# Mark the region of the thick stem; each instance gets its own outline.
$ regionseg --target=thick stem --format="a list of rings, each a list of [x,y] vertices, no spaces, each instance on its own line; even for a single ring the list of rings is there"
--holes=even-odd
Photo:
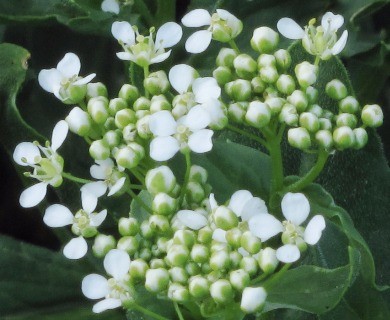
[[[232,125],[228,125],[227,128],[228,129],[232,131],[236,132],[253,140],[259,143],[265,147],[268,148],[268,146],[267,142],[263,139],[259,137],[254,134],[250,133],[246,131],[236,127]]]
[[[229,44],[236,53],[238,56],[240,53],[240,51],[237,45],[233,39],[229,41]]]
[[[189,179],[190,174],[191,164],[190,152],[189,151],[184,153],[186,164],[186,170],[183,185],[180,194],[179,202],[180,206],[181,207],[183,203]]]
[[[320,150],[318,156],[317,160],[315,164],[306,175],[301,178],[301,179],[287,187],[284,191],[287,192],[294,192],[302,190],[305,187],[314,181],[319,175],[323,169],[329,156],[328,152],[324,150]]]
[[[318,56],[316,56],[314,64],[316,66],[318,66],[320,62],[320,57]]]
[[[271,160],[271,168],[272,172],[271,183],[271,196],[282,189],[283,186],[284,174],[282,157],[280,141],[277,136],[273,135],[268,137],[267,141],[268,143],[268,149],[270,154]]]
[[[144,69],[144,79],[146,79],[149,75],[149,66],[144,66],[143,71]],[[147,89],[145,87],[145,97],[149,99],[149,93]]]
[[[81,183],[84,184],[92,182],[93,181],[85,179],[77,177],[76,177],[69,173],[62,172],[62,177],[77,183]]]
[[[145,315],[146,315],[158,320],[169,320],[169,319],[153,312],[148,309],[145,308],[139,305],[134,303],[133,305],[132,303],[132,309],[138,310],[139,311]]]

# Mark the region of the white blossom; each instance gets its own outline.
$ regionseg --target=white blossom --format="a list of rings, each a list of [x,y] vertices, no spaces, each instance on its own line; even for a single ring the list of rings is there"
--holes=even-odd
[[[176,216],[179,221],[185,226],[193,230],[198,230],[206,226],[207,224],[207,219],[205,216],[198,212],[191,210],[179,210]]]
[[[69,129],[67,124],[63,119],[56,124],[53,130],[51,144],[48,141],[45,147],[42,146],[37,143],[23,142],[17,145],[14,151],[13,156],[14,161],[20,165],[25,166],[29,166],[33,168],[33,173],[26,173],[27,176],[36,179],[41,182],[30,187],[23,191],[19,199],[21,206],[27,208],[35,206],[43,200],[46,194],[48,184],[57,187],[62,184],[63,158],[55,151],[62,145],[66,138]]]
[[[120,10],[120,5],[118,0],[105,0],[101,3],[101,7],[102,11],[107,12],[118,14],[119,14]]]

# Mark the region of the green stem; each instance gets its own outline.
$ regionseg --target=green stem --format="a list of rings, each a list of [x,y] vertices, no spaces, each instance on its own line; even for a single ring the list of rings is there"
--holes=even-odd
[[[250,283],[252,285],[256,284],[260,282],[271,275],[270,273],[264,273],[259,276],[253,279]]]
[[[135,0],[134,5],[136,9],[140,14],[143,19],[145,20],[149,27],[155,26],[154,25],[154,18],[150,11],[146,5],[143,0]]]
[[[128,186],[132,189],[137,190],[144,190],[144,187],[142,185],[131,184]]]
[[[289,186],[283,191],[287,192],[293,192],[302,190],[305,187],[314,181],[319,175],[323,169],[327,160],[329,156],[328,152],[324,150],[320,150],[318,154],[318,156],[317,160],[315,164],[306,175],[301,178],[301,179]]]
[[[253,134],[241,129],[229,124],[227,127],[227,129],[228,129],[235,132],[247,137],[255,141],[268,148],[267,143],[265,140]]]
[[[74,182],[79,183],[80,183],[84,184],[89,183],[93,181],[89,180],[73,176],[72,174],[64,172],[62,172],[62,177],[63,177]]]
[[[144,65],[143,71],[144,69],[144,79],[146,79],[149,75],[149,65],[145,66]],[[145,87],[145,96],[148,100],[149,98],[149,93],[147,89]]]
[[[290,267],[291,265],[291,263],[287,263],[275,274],[268,280],[264,282],[262,286],[263,286],[268,292],[271,287],[272,289],[272,285],[280,279]]]
[[[135,176],[138,181],[144,185],[145,183],[145,179],[143,175],[135,168],[131,169],[128,170]]]
[[[132,309],[139,311],[145,315],[146,315],[158,320],[169,320],[168,318],[164,317],[153,312],[148,309],[145,308],[139,305],[134,303],[133,305],[132,303]]]
[[[240,51],[237,45],[233,39],[229,41],[229,44],[234,50],[237,54],[240,54]]]
[[[180,194],[179,202],[180,206],[181,207],[183,203],[189,179],[190,174],[191,164],[190,152],[185,152],[187,153],[184,153],[186,164],[186,170],[183,185]]]
[[[177,314],[179,318],[179,320],[185,320],[177,303],[177,302],[172,303],[174,304],[174,307]]]
[[[131,197],[133,199],[138,202],[140,206],[148,212],[148,213],[153,214],[153,210],[137,195],[130,189],[128,189],[127,192]]]
[[[318,66],[320,62],[320,57],[318,56],[316,56],[314,64],[316,66]]]
[[[268,149],[270,154],[271,160],[271,168],[272,172],[271,183],[271,196],[282,189],[283,186],[284,174],[282,157],[281,148],[280,142],[277,136],[273,135],[268,137]]]
[[[80,108],[84,110],[85,111],[87,111],[87,107],[85,101],[83,100],[82,99],[79,103]]]

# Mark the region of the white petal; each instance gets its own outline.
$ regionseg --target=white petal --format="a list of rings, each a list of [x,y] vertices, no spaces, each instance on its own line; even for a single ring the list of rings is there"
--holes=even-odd
[[[164,24],[157,31],[155,44],[157,48],[168,48],[173,46],[179,42],[183,34],[181,26],[174,22],[168,22]]]
[[[233,193],[229,202],[228,208],[229,208],[239,217],[241,216],[243,207],[245,206],[246,202],[252,198],[253,198],[252,194],[247,190],[240,190]]]
[[[205,128],[209,125],[210,121],[210,116],[208,112],[201,107],[203,106],[197,105],[190,109],[185,119],[185,126],[186,126],[192,131],[197,131]]]
[[[44,182],[40,182],[40,183],[34,185],[24,190],[20,196],[19,200],[20,204],[22,207],[27,208],[33,207],[39,204],[44,198],[46,194],[47,190],[47,186],[48,184]]]
[[[170,69],[169,74],[169,80],[173,88],[180,94],[182,94],[188,91],[197,74],[196,70],[192,67],[188,65],[184,64],[178,64],[180,65],[176,65]]]
[[[296,261],[300,258],[300,252],[297,246],[290,244],[288,244],[281,247],[276,250],[276,256],[278,260],[284,263],[292,263]]]
[[[126,177],[122,177],[111,187],[107,196],[111,196],[117,193],[123,186],[126,180]]]
[[[120,52],[116,53],[117,57],[122,60],[126,60],[127,62],[127,60],[134,61],[134,56],[128,52]]]
[[[80,85],[84,85],[88,83],[94,78],[95,78],[96,74],[94,73],[91,74],[85,77],[81,78],[74,82],[73,81],[73,85],[80,86]]]
[[[195,132],[189,136],[188,143],[189,148],[194,152],[199,153],[203,153],[207,152],[211,150],[213,145],[212,142],[213,131],[209,129],[203,129],[196,132]]]
[[[107,166],[104,162],[104,164],[96,164],[91,166],[90,169],[90,173],[93,178],[98,179],[107,179],[112,170],[111,168],[114,166],[108,165],[109,162],[113,164],[112,160],[109,158],[105,160],[103,161],[107,161],[108,159]]]
[[[264,214],[259,214],[252,217],[248,222],[249,229],[252,233],[252,234],[261,239],[262,243],[266,241],[272,237],[283,231],[283,226],[281,222],[272,215],[267,213],[262,213]]]
[[[151,115],[149,119],[149,127],[151,132],[156,136],[160,136],[164,137],[169,136],[175,133],[176,133],[177,124],[173,116],[170,111],[164,110],[163,111],[159,111]]]
[[[261,199],[257,197],[253,197],[246,202],[242,210],[241,217],[243,221],[248,221],[255,215],[268,213],[268,211],[265,202]]]
[[[81,65],[79,57],[76,54],[72,53],[66,53],[64,57],[57,65],[57,70],[61,72],[61,73],[64,77],[69,78],[73,77],[74,75],[78,75],[81,68]]]
[[[81,286],[83,294],[88,298],[91,299],[99,299],[105,297],[110,291],[107,279],[100,275],[96,274],[90,274],[83,278],[82,282],[82,286]]]
[[[95,313],[100,313],[104,311],[116,308],[121,306],[122,304],[121,299],[107,298],[97,303],[93,306],[92,311]]]
[[[192,53],[200,53],[206,50],[210,44],[212,38],[212,34],[211,31],[206,30],[202,30],[194,33],[188,38],[185,44],[185,48],[187,52]]]
[[[308,200],[304,194],[300,193],[287,193],[283,198],[281,202],[281,206],[284,217],[289,221],[290,221],[296,225],[299,225],[306,220],[310,212],[310,205]]]
[[[174,138],[170,136],[166,137],[157,137],[152,140],[150,144],[150,157],[155,160],[158,161],[165,161],[171,159],[180,149],[179,142]]]
[[[289,39],[294,39],[294,40],[298,39],[302,39],[305,33],[301,26],[298,25],[295,21],[290,18],[283,18],[278,21],[277,26],[278,31],[285,37]]]
[[[171,50],[168,51],[160,54],[159,54],[154,57],[150,60],[150,64],[158,63],[164,61],[170,56],[171,52]]]
[[[60,120],[55,126],[53,130],[51,144],[53,151],[55,151],[62,145],[65,140],[69,130],[69,126],[65,120]]]
[[[61,72],[54,68],[50,69],[45,69],[40,71],[38,77],[38,81],[41,87],[46,91],[52,93],[54,93],[54,87],[58,87],[60,84],[63,78]]]
[[[309,222],[305,230],[304,234],[304,238],[305,242],[311,245],[314,245],[320,240],[322,233],[326,226],[324,217],[321,215],[315,215]]]
[[[30,142],[23,142],[19,144],[18,144],[15,149],[13,154],[13,158],[16,163],[23,166],[27,166],[30,164],[34,164],[36,163],[35,159],[40,159],[41,155],[38,147],[32,143]],[[28,162],[23,162],[22,159],[23,158]]]
[[[267,293],[265,289],[262,287],[246,287],[243,291],[240,305],[242,310],[245,310],[246,313],[253,313],[259,310],[261,307],[265,302],[267,297]]]
[[[80,237],[74,238],[68,242],[65,246],[63,250],[63,253],[66,258],[71,259],[79,259],[83,257],[84,257],[88,250],[88,246],[86,241],[81,235]]]
[[[106,191],[107,189],[107,185],[102,181],[96,181],[98,182],[93,182],[85,184],[81,189],[82,206],[85,211],[89,213],[93,212],[95,209],[97,205],[98,197],[102,196]]]
[[[331,12],[328,12],[324,14],[321,21],[321,25],[325,32],[329,30],[330,31],[336,31],[343,25],[344,21],[344,19],[342,15],[335,15]]]
[[[334,45],[331,50],[332,50],[332,54],[335,55],[339,54],[344,48],[347,42],[348,36],[348,32],[346,29],[342,34],[342,35]]]
[[[130,267],[130,259],[129,255],[125,251],[117,249],[111,249],[107,254],[104,259],[104,267],[107,273],[114,277],[117,281],[123,279],[128,272]]]
[[[197,27],[209,25],[211,24],[211,16],[209,12],[207,10],[203,9],[196,9],[191,11],[184,16],[181,21],[184,26],[189,27]]]
[[[217,200],[216,202],[215,197],[213,193],[211,193],[209,197],[209,200],[210,208],[212,211],[218,207]]]
[[[218,228],[214,230],[212,237],[213,240],[224,243],[227,243],[226,236],[226,231],[222,229]]]
[[[73,219],[74,217],[71,211],[66,207],[60,204],[53,204],[46,209],[43,219],[44,223],[50,227],[62,227],[73,223]]]
[[[195,100],[199,103],[203,103],[207,102],[211,99],[217,99],[220,97],[221,93],[221,89],[218,85],[214,77],[204,77],[202,78],[198,78],[194,80],[192,87],[193,91],[195,95]]]
[[[112,24],[111,31],[115,39],[129,45],[131,45],[135,43],[135,33],[132,27],[129,23],[124,21],[120,22],[117,21]]]
[[[244,257],[246,257],[250,255],[249,252],[248,252],[242,247],[241,247],[237,249],[238,253],[239,253]]]
[[[117,0],[104,0],[101,5],[101,7],[102,11],[107,12],[116,13],[114,14],[119,14],[120,10],[120,8],[119,4]]]
[[[107,215],[107,210],[105,209],[98,213],[91,213],[90,216],[90,224],[91,226],[96,227],[100,226],[105,219]]]
[[[190,210],[181,210],[177,213],[177,217],[181,223],[182,223],[187,227],[194,230],[198,230],[202,228],[207,225],[207,218],[201,214],[197,212]]]

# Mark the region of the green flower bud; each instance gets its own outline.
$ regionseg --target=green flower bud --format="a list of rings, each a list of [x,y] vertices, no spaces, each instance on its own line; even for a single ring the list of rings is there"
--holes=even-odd
[[[249,287],[248,287],[243,290],[243,291],[240,308],[243,312],[248,314],[253,313],[260,312],[264,307],[267,296],[267,293],[264,288],[260,287],[253,288]]]
[[[252,78],[251,82],[252,90],[254,93],[259,94],[263,93],[266,87],[266,83],[261,79],[262,78],[258,76],[253,78]]]
[[[133,236],[126,236],[119,239],[117,244],[117,248],[121,250],[125,251],[130,255],[132,255],[136,253],[139,247],[139,242],[137,238]]]
[[[191,277],[189,280],[189,291],[192,296],[197,299],[203,298],[209,294],[210,286],[209,281],[205,278],[199,275],[198,275]]]
[[[208,248],[204,245],[200,244],[195,244],[192,248],[190,255],[192,260],[197,263],[204,263],[208,261],[210,257],[210,253]]]
[[[333,120],[334,116],[334,114],[330,111],[325,109],[324,108],[322,117],[330,120]]]
[[[204,200],[206,196],[204,188],[200,184],[196,182],[191,181],[187,184],[186,193],[186,200],[190,203],[194,203],[199,204]]]
[[[129,124],[123,128],[122,133],[123,139],[126,143],[130,143],[134,142],[137,137],[137,134],[136,125],[132,123]]]
[[[149,291],[154,293],[158,293],[167,289],[168,288],[169,280],[169,274],[167,270],[163,268],[160,268],[156,269],[149,269],[146,271],[145,284],[145,288]]]
[[[210,227],[207,226],[202,228],[198,230],[198,236],[197,240],[201,243],[204,244],[208,244],[211,242],[212,238],[213,232]]]
[[[117,130],[117,128],[115,124],[115,118],[110,116],[109,116],[104,124],[104,129],[107,130]],[[99,135],[100,137],[100,132]]]
[[[279,75],[276,68],[271,66],[261,67],[259,74],[260,72],[260,78],[265,82],[269,84],[272,84],[276,82],[279,76]]]
[[[123,217],[119,219],[118,226],[118,230],[121,236],[134,236],[138,234],[140,230],[140,227],[138,222],[136,218],[131,217],[127,218]]]
[[[323,109],[317,104],[313,104],[309,106],[306,111],[313,114],[318,118],[322,116],[323,114]]]
[[[129,146],[125,146],[117,149],[114,155],[117,164],[125,168],[130,169],[136,167],[139,163],[141,159],[139,153]]]
[[[177,207],[177,199],[171,198],[168,194],[164,193],[158,193],[154,198],[152,202],[152,206],[153,212],[160,215],[164,215],[168,216],[173,214],[176,211]]]
[[[351,127],[352,129],[356,127],[357,123],[357,119],[355,115],[347,113],[342,113],[336,116],[336,124],[338,127],[347,126]]]
[[[253,235],[250,231],[247,231],[243,233],[241,239],[241,247],[251,254],[255,254],[259,252],[261,248],[261,243],[260,239]]]
[[[166,92],[169,89],[170,85],[169,81],[165,72],[161,70],[160,71],[154,72],[149,74],[147,78],[145,78],[143,84],[144,84],[144,88],[152,95],[159,95]]]
[[[263,97],[265,100],[268,99],[272,98],[276,98],[280,97],[280,94],[278,90],[274,87],[272,86],[270,86],[266,88],[263,93]]]
[[[185,265],[185,269],[190,276],[194,276],[200,274],[201,272],[201,268],[197,263],[193,262],[189,262]]]
[[[99,258],[103,258],[110,250],[115,248],[116,246],[116,242],[114,237],[110,235],[98,234],[95,239],[93,244],[92,249],[94,255]]]
[[[245,271],[241,269],[240,269],[230,272],[229,276],[229,280],[231,284],[234,289],[240,292],[244,290],[249,284],[250,282],[250,278],[249,274]]]
[[[213,240],[211,244],[210,249],[212,253],[215,252],[221,251],[223,250],[228,251],[228,244],[224,242]],[[221,230],[225,233],[222,229]]]
[[[293,78],[289,75],[283,74],[281,75],[280,75],[276,83],[276,86],[279,91],[284,94],[289,95],[295,90],[295,82]]]
[[[360,108],[359,102],[357,101],[355,97],[351,96],[348,96],[343,99],[339,101],[339,108],[341,112],[349,113],[353,114],[358,112]]]
[[[228,230],[233,228],[237,226],[238,224],[238,218],[236,214],[231,210],[225,206],[220,206],[214,211],[213,216],[213,218],[215,223],[218,228],[220,228],[224,230]]]
[[[249,100],[252,94],[252,90],[250,81],[241,79],[239,79],[232,82],[227,83],[225,86],[225,90],[228,95],[234,100],[237,101],[245,101]]]
[[[228,113],[229,119],[235,122],[239,123],[243,123],[247,109],[248,103],[238,102],[237,103],[233,103],[229,105],[228,109]]]
[[[320,127],[319,121],[317,117],[317,116],[312,113],[308,112],[304,112],[300,114],[299,121],[299,125],[304,128],[308,130],[309,132],[314,133],[318,131]]]
[[[85,97],[87,92],[87,86],[85,85],[75,85],[71,84],[67,87],[61,87],[60,91],[59,93],[63,100],[61,101],[65,104],[77,104],[82,101]]]
[[[230,263],[230,256],[228,251],[226,250],[219,250],[212,253],[210,259],[209,263],[211,268],[216,271],[220,271],[229,269]]]
[[[222,279],[220,279],[211,284],[210,289],[210,294],[216,303],[225,304],[233,300],[234,296],[234,292],[232,286],[228,280]]]
[[[115,147],[119,145],[121,141],[121,135],[120,131],[112,130],[110,130],[105,133],[103,137],[103,141],[111,148]]]
[[[69,114],[65,119],[69,126],[70,131],[78,135],[83,137],[88,136],[91,130],[92,121],[91,118],[88,113],[84,111],[80,108],[78,107],[74,107]]]
[[[328,96],[333,99],[336,100],[340,100],[344,98],[348,95],[348,91],[346,87],[340,80],[336,79],[333,80],[327,83],[325,90]]]
[[[140,96],[136,101],[135,101],[133,105],[133,109],[136,111],[145,110],[150,110],[151,102],[150,100],[145,97]]]
[[[257,273],[258,271],[258,264],[255,258],[251,256],[245,256],[247,257],[243,257],[240,263],[240,268],[247,272],[251,277]]]
[[[299,84],[302,88],[306,88],[310,86],[316,82],[317,78],[318,71],[318,67],[306,61],[296,65],[295,69],[295,73]]]
[[[149,217],[149,222],[151,229],[158,233],[163,233],[167,232],[170,228],[170,224],[168,219],[167,217],[163,215],[154,214]]]
[[[278,45],[279,39],[279,34],[270,28],[266,27],[259,27],[254,30],[253,35],[250,41],[251,45],[254,50],[259,52],[262,53],[270,53],[274,52]]]
[[[115,116],[115,122],[116,126],[120,129],[122,129],[130,123],[135,124],[137,120],[135,113],[133,110],[126,108],[128,109],[123,109],[117,112]]]
[[[367,131],[363,128],[357,128],[353,130],[353,132],[355,136],[355,143],[354,148],[356,149],[360,149],[364,147],[367,144],[368,140],[368,136]]]
[[[89,148],[89,152],[91,156],[94,160],[103,160],[107,159],[110,155],[110,149],[107,143],[103,140],[95,140],[97,141],[93,141]]]
[[[350,127],[344,126],[343,127],[339,127],[334,130],[333,135],[333,139],[335,144],[337,148],[341,150],[352,147],[354,145],[355,141],[355,136],[352,129]]]
[[[188,289],[182,285],[177,283],[171,283],[169,286],[167,295],[169,299],[176,302],[183,303],[189,300],[190,299],[190,295]]]
[[[260,54],[257,60],[258,68],[260,69],[266,67],[276,67],[276,59],[274,55],[270,54]]]
[[[140,137],[144,139],[149,139],[152,135],[149,126],[150,115],[147,115],[142,118],[139,119],[136,124],[137,132]]]
[[[276,60],[276,65],[278,69],[282,72],[284,72],[290,67],[291,63],[291,56],[289,52],[287,50],[283,49],[278,49],[274,54],[274,56]]]
[[[242,255],[237,251],[232,251],[229,253],[229,257],[230,259],[231,265],[230,269],[232,270],[234,269],[238,269],[241,261],[242,259]]]
[[[235,58],[237,55],[235,51],[233,49],[229,48],[222,48],[219,52],[217,58],[216,57],[216,62],[217,66],[222,66],[230,68],[234,67],[233,66],[233,62]]]
[[[152,253],[150,248],[143,248],[139,251],[139,256],[137,257],[146,261],[149,261],[152,257]]]
[[[286,102],[283,106],[281,111],[279,115],[279,121],[283,123],[285,123],[290,126],[296,126],[298,123],[298,116],[296,107],[294,105],[287,103]]]
[[[239,228],[233,228],[229,230],[226,233],[225,237],[227,241],[230,246],[236,249],[240,247],[241,246],[241,242],[242,232]]]
[[[229,82],[233,80],[233,75],[231,69],[227,67],[223,66],[218,66],[213,72],[213,76],[217,81],[217,83],[221,86],[222,86]]]
[[[233,64],[236,72],[239,77],[246,79],[251,79],[256,71],[257,71],[257,64],[255,60],[250,56],[246,54],[240,54],[234,59]]]
[[[331,120],[330,120],[326,118],[319,118],[320,128],[322,130],[330,130],[331,132],[332,128],[332,124]]]
[[[272,115],[276,115],[280,113],[284,104],[285,104],[285,99],[277,97],[270,97],[266,99],[265,102],[269,107]]]
[[[288,141],[290,145],[296,148],[303,150],[309,149],[311,145],[311,141],[309,132],[304,128],[299,127],[297,128],[292,128],[288,130]]]
[[[95,97],[102,96],[107,98],[108,96],[107,88],[106,87],[103,83],[99,82],[95,83],[88,83],[87,86],[86,99],[88,100]]]
[[[202,263],[201,266],[201,271],[203,274],[207,274],[211,272],[212,272],[212,270],[208,262],[204,262],[206,263]]]
[[[87,108],[89,113],[91,117],[96,123],[100,124],[104,123],[107,119],[109,115],[108,112],[108,102],[107,98],[103,97],[97,97],[95,98],[91,98],[88,102]]]
[[[190,181],[196,182],[202,185],[206,184],[207,183],[208,173],[206,169],[200,166],[196,165],[192,165],[190,169],[189,180]]]
[[[287,101],[296,107],[298,113],[305,111],[308,106],[308,100],[304,92],[303,92],[299,90],[295,90],[291,95],[287,97]]]
[[[124,84],[121,88],[119,92],[118,97],[123,99],[124,100],[125,100],[128,106],[132,106],[133,104],[140,95],[137,87],[129,84]]]
[[[121,98],[114,98],[109,101],[108,108],[109,113],[111,116],[115,116],[118,111],[129,108],[125,100]]]
[[[224,15],[220,16],[221,13],[217,13],[213,14],[211,23],[212,39],[222,42],[229,42],[240,34],[242,30],[243,26],[242,22],[231,14],[228,18]]]
[[[148,171],[145,178],[145,182],[147,190],[153,195],[160,193],[160,192],[170,194],[173,190],[176,185],[176,179],[173,173],[169,167],[165,166],[162,166],[155,168]]]
[[[176,244],[180,244],[185,246],[188,248],[190,248],[194,245],[195,241],[195,235],[194,231],[190,230],[177,230],[174,235],[173,239],[173,243]]]
[[[327,130],[320,130],[316,133],[315,138],[315,139],[318,145],[322,147],[323,149],[327,150],[331,150],[331,149],[333,146],[333,137],[331,131]]]
[[[180,267],[173,267],[169,269],[169,273],[171,281],[174,282],[184,284],[186,284],[188,280],[189,276],[187,272],[184,268]]]
[[[268,105],[265,103],[258,101],[252,101],[249,105],[248,110],[245,116],[245,119],[248,124],[256,128],[261,128],[266,126],[269,124],[271,117],[271,111]]]
[[[375,105],[365,105],[363,109],[361,114],[361,118],[364,124],[369,127],[378,127],[382,125],[383,123],[383,113],[381,108],[379,105],[373,104]]]
[[[141,259],[135,259],[137,260],[132,260],[130,263],[129,274],[131,278],[131,279],[138,280],[142,280],[145,278],[146,274],[146,273],[149,268],[148,264],[143,260]]]
[[[259,266],[263,272],[269,274],[273,273],[276,269],[279,263],[279,261],[276,256],[276,250],[273,249],[269,247],[266,247],[260,251],[258,256],[257,258]]]
[[[313,104],[317,103],[319,94],[317,89],[311,86],[310,86],[306,88],[306,92],[305,92],[309,102],[309,104]]]
[[[190,253],[187,247],[183,245],[174,244],[168,249],[167,253],[166,258],[168,264],[172,266],[183,266],[187,263]]]
[[[153,228],[151,226],[148,220],[145,220],[141,223],[140,228],[140,232],[143,238],[147,239],[151,239],[155,234],[155,232]]]
[[[150,110],[151,114],[155,113],[159,111],[166,110],[170,111],[172,108],[172,106],[164,95],[156,95],[152,97],[151,101]]]

